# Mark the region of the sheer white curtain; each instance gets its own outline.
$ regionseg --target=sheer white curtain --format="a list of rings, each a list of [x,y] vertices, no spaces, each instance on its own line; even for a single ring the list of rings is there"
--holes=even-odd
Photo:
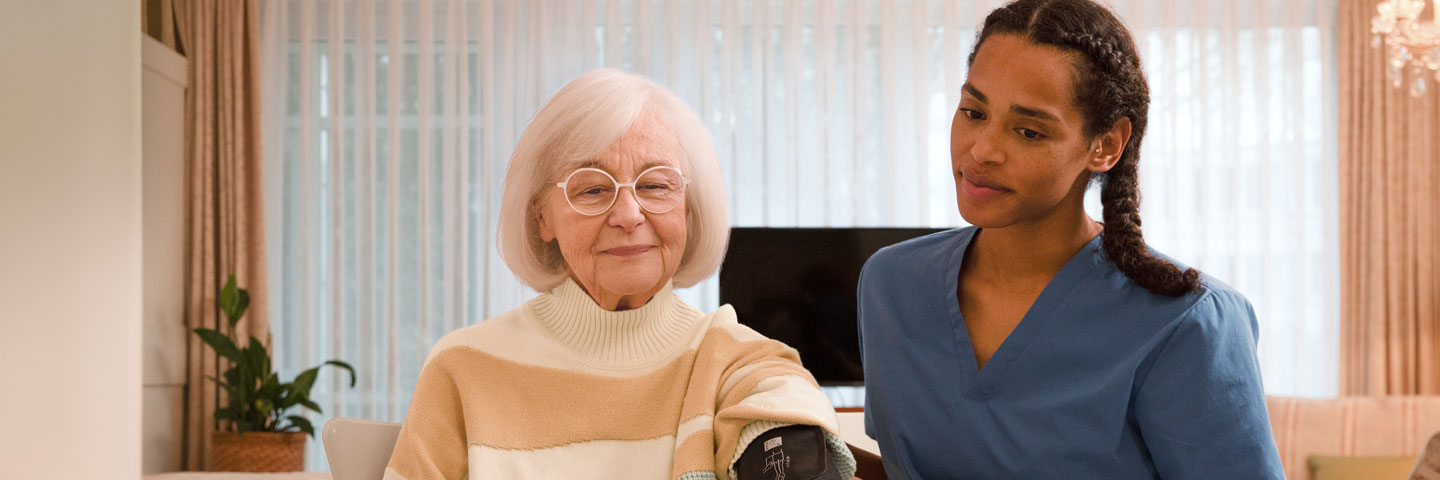
[[[999,1],[900,0],[772,1],[267,0],[261,6],[268,212],[272,258],[271,287],[279,364],[287,375],[332,357],[354,362],[361,376],[358,388],[341,390],[338,376],[315,387],[325,414],[400,421],[428,347],[446,332],[509,310],[534,295],[515,280],[495,254],[493,229],[507,157],[531,115],[563,83],[591,67],[612,66],[647,75],[677,92],[708,123],[721,157],[737,226],[959,226],[948,159],[948,130],[977,24]],[[1151,244],[1233,285],[1252,299],[1261,320],[1262,366],[1271,393],[1324,396],[1336,393],[1337,305],[1334,0],[1128,1],[1112,4],[1138,37],[1154,97],[1142,164],[1143,215]],[[718,306],[713,279],[681,294],[706,311]],[[312,445],[310,468],[324,469],[322,452]]]

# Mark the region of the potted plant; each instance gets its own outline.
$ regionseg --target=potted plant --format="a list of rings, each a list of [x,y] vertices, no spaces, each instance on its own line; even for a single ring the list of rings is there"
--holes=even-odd
[[[247,291],[237,287],[235,278],[232,274],[218,296],[219,307],[227,318],[231,334],[225,334],[213,329],[197,328],[193,331],[220,356],[228,360],[231,366],[218,378],[206,375],[227,393],[227,400],[213,414],[219,430],[212,432],[212,450],[208,469],[214,471],[282,472],[303,470],[305,435],[314,436],[314,426],[303,416],[286,414],[289,409],[299,406],[322,414],[321,407],[310,399],[310,391],[321,368],[328,365],[344,369],[350,373],[350,387],[354,387],[356,380],[354,369],[343,361],[331,360],[302,372],[291,382],[284,384],[272,369],[271,360],[265,346],[252,335],[242,348],[233,336],[236,325],[248,307],[250,299]]]

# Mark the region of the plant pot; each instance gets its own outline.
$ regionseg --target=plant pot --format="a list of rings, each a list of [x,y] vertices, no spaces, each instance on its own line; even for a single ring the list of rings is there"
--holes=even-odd
[[[306,434],[302,432],[249,432],[242,434],[231,432],[212,432],[212,437],[210,461],[207,470],[212,471],[247,472],[294,472],[303,471]]]

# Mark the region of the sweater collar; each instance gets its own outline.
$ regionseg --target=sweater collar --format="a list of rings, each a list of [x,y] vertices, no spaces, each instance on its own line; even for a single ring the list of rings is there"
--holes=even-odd
[[[532,310],[543,326],[553,337],[585,363],[601,367],[618,368],[643,365],[668,357],[670,353],[686,345],[687,334],[701,315],[699,311],[680,300],[673,293],[673,284],[669,282],[644,305],[626,311],[613,311],[602,309],[572,278],[568,278],[549,293],[538,296],[531,302]]]

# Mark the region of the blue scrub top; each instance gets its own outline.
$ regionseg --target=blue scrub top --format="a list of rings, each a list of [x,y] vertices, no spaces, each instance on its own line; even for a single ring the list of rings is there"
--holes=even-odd
[[[1180,297],[1160,296],[1138,286],[1105,259],[1097,236],[1058,272],[981,371],[955,296],[964,253],[977,230],[971,226],[914,239],[882,249],[865,264],[859,286],[859,323],[866,388],[865,431],[878,441],[887,475],[894,479],[1049,478],[1280,479],[1284,476],[1270,429],[1256,353],[1258,326],[1252,307],[1238,291],[1202,275],[1203,290]]]

